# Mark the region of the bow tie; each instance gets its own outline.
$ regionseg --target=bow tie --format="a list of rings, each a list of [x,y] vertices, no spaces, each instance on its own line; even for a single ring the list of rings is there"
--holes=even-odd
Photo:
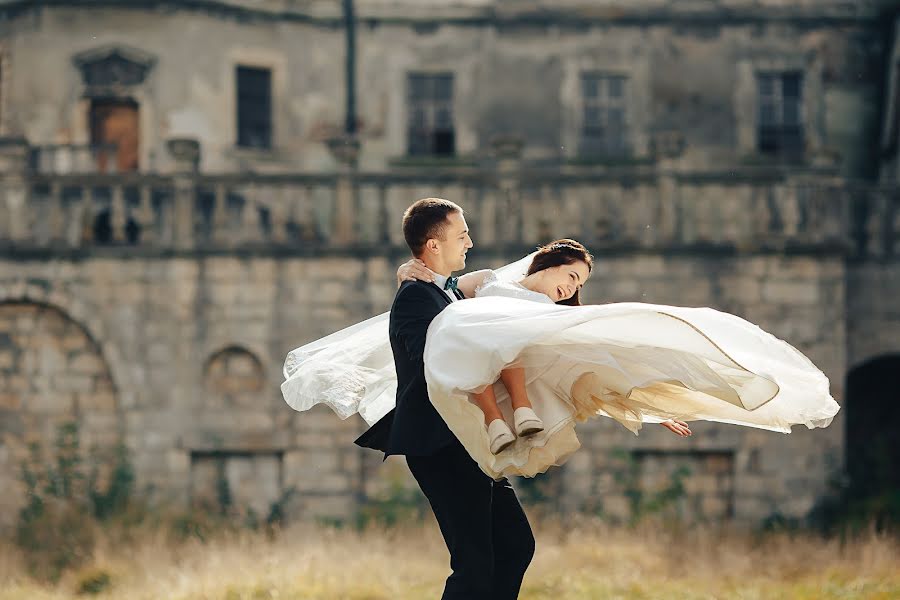
[[[448,277],[446,281],[444,286],[444,290],[448,290],[455,291],[458,289],[458,281],[459,277]]]

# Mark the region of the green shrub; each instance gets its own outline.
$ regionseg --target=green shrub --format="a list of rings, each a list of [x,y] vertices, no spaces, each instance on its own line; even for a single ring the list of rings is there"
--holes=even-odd
[[[38,579],[56,582],[65,570],[84,564],[92,556],[96,523],[123,513],[131,502],[134,477],[124,446],[118,448],[111,468],[108,486],[100,490],[98,471],[107,465],[95,454],[88,465],[83,458],[77,422],[67,422],[59,426],[52,451],[45,453],[38,443],[31,444],[28,459],[21,465],[21,477],[26,489],[26,502],[20,512],[16,529],[15,540],[23,555],[30,572]]]
[[[107,570],[96,567],[92,567],[76,575],[76,593],[82,595],[96,595],[108,590],[112,584],[112,576]]]
[[[419,489],[405,486],[402,480],[398,478],[389,482],[387,490],[379,496],[369,499],[357,514],[356,525],[361,529],[373,524],[377,524],[390,527],[405,522],[421,522],[424,518],[426,505],[426,501]]]

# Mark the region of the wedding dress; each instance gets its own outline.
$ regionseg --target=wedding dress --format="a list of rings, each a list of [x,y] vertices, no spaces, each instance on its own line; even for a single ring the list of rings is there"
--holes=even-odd
[[[556,305],[549,297],[518,285],[530,263],[530,256],[489,275],[471,300],[454,302],[437,315],[429,327],[424,358],[430,401],[484,473],[496,479],[512,475],[533,476],[565,461],[579,446],[575,425],[597,415],[612,418],[636,434],[644,422],[657,423],[669,419],[716,421],[789,433],[791,425],[802,424],[810,428],[827,426],[840,408],[830,395],[828,378],[798,350],[739,317],[707,308],[691,308],[635,303],[577,306]],[[386,313],[290,352],[285,363],[282,391],[289,406],[301,411],[323,402],[344,419],[358,412],[370,426],[393,408],[396,386]],[[512,423],[509,396],[499,378],[502,369],[523,367],[529,399],[546,426],[542,433],[518,440],[497,455],[491,454],[483,414],[470,396],[492,384],[502,413]]]

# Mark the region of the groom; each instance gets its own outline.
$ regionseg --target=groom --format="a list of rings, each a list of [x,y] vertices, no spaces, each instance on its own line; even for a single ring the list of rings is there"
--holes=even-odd
[[[397,406],[355,441],[358,445],[383,451],[386,455],[404,455],[411,472],[430,503],[450,553],[452,573],[446,581],[442,600],[511,600],[517,598],[522,579],[534,553],[534,539],[529,524],[512,487],[506,479],[495,481],[483,473],[449,429],[428,399],[423,360],[427,329],[432,320],[449,304],[464,298],[450,274],[464,268],[467,250],[473,246],[461,208],[452,202],[434,197],[416,201],[403,216],[403,234],[412,253],[437,275],[434,282],[406,281],[399,288],[390,312],[389,334],[397,373]]]

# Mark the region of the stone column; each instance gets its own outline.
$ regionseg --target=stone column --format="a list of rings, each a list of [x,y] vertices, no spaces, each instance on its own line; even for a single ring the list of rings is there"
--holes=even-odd
[[[110,220],[112,232],[112,240],[116,243],[121,243],[125,241],[126,235],[125,231],[127,223],[127,209],[125,203],[124,190],[121,185],[116,185],[112,188]]]
[[[27,212],[29,199],[28,170],[29,145],[26,139],[21,137],[0,137],[0,199],[7,217],[7,224],[0,223],[0,240],[16,243],[24,241],[29,237]]]
[[[152,188],[147,185],[143,185],[140,190],[139,218],[137,219],[141,227],[141,242],[145,244],[152,244],[156,243],[156,228],[155,217],[152,202]]]
[[[328,147],[332,155],[339,164],[339,174],[336,185],[334,223],[330,238],[331,244],[340,246],[352,244],[356,238],[356,221],[358,217],[356,207],[355,177],[360,147],[359,138],[347,136],[338,136],[327,140]]]
[[[676,176],[678,172],[683,170],[682,157],[685,147],[685,141],[683,133],[677,130],[655,131],[652,140],[652,152],[657,161],[657,168],[660,210],[660,222],[656,225],[658,234],[657,243],[689,241],[681,239],[683,233],[679,225],[678,204],[679,190]]]
[[[199,171],[200,147],[198,140],[187,138],[174,138],[167,141],[167,147],[175,162],[174,175],[174,244],[176,248],[185,249],[193,247],[194,243],[193,235],[194,211],[196,192],[195,177]]]
[[[497,183],[500,194],[500,206],[494,207],[493,218],[495,230],[495,242],[503,244],[515,244],[523,241],[523,228],[521,200],[521,184],[520,179],[522,150],[524,146],[524,141],[522,137],[514,135],[503,135],[492,138],[490,142],[493,155],[496,159]],[[491,207],[485,207],[487,213]]]

